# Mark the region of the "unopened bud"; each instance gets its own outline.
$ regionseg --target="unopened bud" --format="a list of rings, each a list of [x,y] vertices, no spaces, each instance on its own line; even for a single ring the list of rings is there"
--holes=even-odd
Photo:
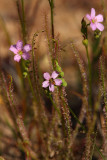
[[[88,47],[88,39],[86,39],[82,41],[83,45],[86,47]]]

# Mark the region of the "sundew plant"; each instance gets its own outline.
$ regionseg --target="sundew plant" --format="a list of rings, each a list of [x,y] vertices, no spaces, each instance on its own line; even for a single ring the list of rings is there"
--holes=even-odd
[[[56,0],[45,0],[44,4],[47,3],[49,11],[42,11],[41,26],[38,30],[32,28],[34,25],[34,19],[38,20],[36,11],[43,0],[37,0],[35,3],[33,12],[28,16],[31,0],[11,0],[17,13],[18,32],[12,35],[9,33],[9,29],[6,25],[3,15],[0,15],[0,26],[6,38],[6,43],[9,48],[5,51],[9,54],[6,59],[0,58],[0,160],[82,160],[107,160],[107,75],[107,65],[106,61],[107,57],[107,38],[106,5],[103,0],[100,3],[99,10],[92,6],[86,11],[78,22],[80,25],[79,30],[81,38],[78,46],[78,40],[74,40],[72,37],[72,32],[69,33],[70,39],[66,42],[64,42],[60,39],[61,35],[56,32],[56,28],[55,19],[57,14],[56,10]],[[70,72],[77,74],[73,74],[75,84],[69,74],[67,75],[65,67],[67,64],[66,59],[69,59]],[[78,52],[81,46],[83,49],[82,53]],[[41,62],[46,56],[46,60],[45,64]],[[75,23],[75,17],[71,23]],[[66,23],[66,31],[69,24]],[[42,48],[40,51],[40,47],[43,42]],[[0,54],[2,55],[2,50],[0,50]],[[63,1],[60,3],[68,3]]]

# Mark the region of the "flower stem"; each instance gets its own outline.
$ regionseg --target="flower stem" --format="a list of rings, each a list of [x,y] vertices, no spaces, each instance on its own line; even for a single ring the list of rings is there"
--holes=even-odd
[[[23,39],[23,40],[26,45],[26,31],[25,18],[24,5],[24,0],[21,0],[22,8],[22,27]]]
[[[48,0],[50,5],[51,13],[51,29],[52,39],[54,39],[54,18],[53,14],[54,6],[54,0]]]
[[[37,76],[38,73],[37,72],[35,69],[35,66],[38,68],[37,64],[35,64],[35,60],[34,59],[35,55],[34,54],[34,49],[35,41],[36,35],[37,37],[39,32],[37,32],[33,35],[32,44],[32,59],[33,65],[32,63],[33,67],[32,65],[33,69],[33,73],[35,84],[36,92],[36,96],[35,94],[37,102],[40,109],[41,109],[41,103],[39,91],[39,86]],[[42,30],[41,32],[43,32]]]
[[[106,126],[105,130],[107,131],[107,99],[105,85],[105,70],[104,65],[103,58],[101,55],[100,60],[100,68],[101,72],[100,70],[101,74],[101,81],[102,85],[101,83],[102,87],[102,91],[104,98],[105,108],[105,112],[104,110],[105,114],[105,128]]]
[[[16,3],[19,17],[21,25],[23,37],[23,41],[25,45],[27,43],[26,38],[26,31],[25,18],[24,5],[24,0],[21,0],[22,10],[22,19],[19,11],[19,5],[18,0],[16,0]],[[30,77],[29,73],[28,72],[28,76],[27,76],[31,91],[35,101],[36,101],[36,99],[34,91]],[[24,63],[25,63],[22,59],[21,68],[21,75],[23,73],[24,67],[25,66]],[[24,82],[23,77],[21,77],[21,78],[24,84]]]
[[[36,99],[34,91],[30,77],[29,72],[27,76],[28,80],[31,90],[33,96],[35,101],[36,101]]]
[[[53,16],[54,10],[54,0],[48,0],[49,2],[51,13],[51,28],[52,42],[52,51],[54,55],[54,15]],[[52,57],[52,61],[53,69],[55,69],[54,64],[54,56],[53,54]]]
[[[53,0],[51,0],[51,24],[52,36],[53,40],[54,38],[54,19],[53,14],[54,4]]]
[[[59,108],[58,109],[52,98],[50,94],[49,98],[51,101],[53,105],[59,116],[61,119],[61,114]]]
[[[92,106],[92,73],[90,60],[88,50],[88,46],[85,46],[86,50],[87,57],[88,61],[88,65],[89,75],[89,105]]]

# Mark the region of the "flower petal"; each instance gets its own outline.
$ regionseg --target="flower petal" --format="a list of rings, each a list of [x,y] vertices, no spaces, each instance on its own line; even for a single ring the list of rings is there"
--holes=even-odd
[[[54,85],[52,84],[49,85],[49,89],[52,93],[54,90]]]
[[[9,49],[11,51],[15,54],[19,53],[18,52],[17,48],[16,50],[16,45],[11,45]]]
[[[54,82],[55,80],[55,85],[60,86],[61,86],[62,82],[62,80],[60,79],[55,79]]]
[[[15,61],[19,62],[21,58],[21,56],[17,54],[14,56],[14,61]]]
[[[88,13],[86,16],[86,18],[90,21],[91,21],[91,17]]]
[[[92,19],[95,18],[95,9],[93,8],[91,8],[91,17]]]
[[[21,51],[23,48],[23,42],[19,40],[16,45],[16,48],[19,50],[17,51]]]
[[[103,31],[104,29],[104,25],[100,23],[97,23],[96,26],[100,31]]]
[[[59,74],[55,71],[54,70],[51,76],[51,78],[55,79],[56,78],[57,78]]]
[[[29,53],[25,52],[22,54],[22,57],[24,60],[28,60],[30,57]]]
[[[27,44],[23,47],[24,51],[29,52],[31,49],[32,48],[30,44]]]
[[[42,84],[43,89],[44,88],[47,88],[49,85],[49,81],[44,81]]]
[[[47,80],[49,80],[51,78],[49,73],[47,72],[43,74],[43,77]]]
[[[91,23],[90,26],[94,32],[95,29],[96,31],[97,26],[96,28],[96,23]]]
[[[96,16],[97,22],[103,22],[103,15],[100,14]]]

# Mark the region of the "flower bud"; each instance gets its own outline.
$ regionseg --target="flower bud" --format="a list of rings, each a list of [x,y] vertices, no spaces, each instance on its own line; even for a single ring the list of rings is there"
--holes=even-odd
[[[83,45],[86,47],[88,47],[88,39],[86,39],[82,41]]]
[[[60,72],[59,76],[60,75],[62,77],[64,77],[64,72]]]

